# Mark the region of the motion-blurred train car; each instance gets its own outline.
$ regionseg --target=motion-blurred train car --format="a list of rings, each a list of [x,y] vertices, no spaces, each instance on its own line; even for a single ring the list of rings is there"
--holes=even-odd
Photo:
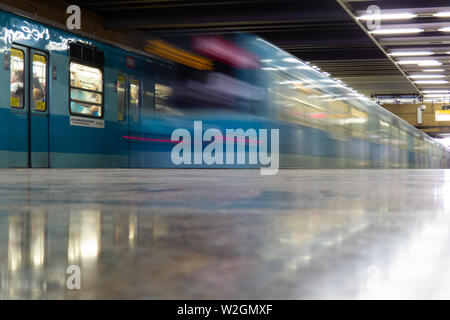
[[[147,52],[130,51],[121,47],[86,38],[0,10],[0,57],[3,65],[0,75],[0,167],[42,167],[65,168],[110,167],[124,168],[209,167],[259,167],[248,162],[237,164],[195,162],[194,121],[203,121],[200,136],[209,128],[225,133],[227,129],[279,130],[280,167],[311,168],[440,168],[450,166],[450,153],[445,147],[379,106],[298,59],[256,36],[245,34],[234,34],[230,36],[197,36],[175,45],[156,39],[148,42]],[[181,128],[192,134],[192,162],[179,164],[173,162],[172,152],[178,141],[171,134]],[[245,136],[233,142],[244,144],[247,159],[253,142],[259,150],[260,142]],[[210,142],[200,142],[200,151]]]

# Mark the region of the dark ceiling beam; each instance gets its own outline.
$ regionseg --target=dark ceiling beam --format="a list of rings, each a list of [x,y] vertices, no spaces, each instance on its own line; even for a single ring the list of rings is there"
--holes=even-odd
[[[240,5],[246,3],[266,3],[274,2],[274,0],[208,0],[187,1],[171,0],[158,1],[150,0],[135,1],[137,0],[109,1],[100,0],[94,1],[86,1],[80,0],[75,2],[82,6],[98,12],[110,12],[128,10],[155,9],[159,8],[172,9],[170,8],[194,7],[221,6],[226,5]],[[292,2],[297,0],[286,1],[288,2]]]
[[[287,2],[283,4],[278,2],[258,3],[249,3],[198,8],[194,7],[166,9],[155,9],[149,10],[129,11],[125,10],[116,14],[104,13],[104,27],[109,29],[114,28],[135,28],[156,29],[197,26],[230,26],[247,24],[251,25],[281,23],[306,23],[309,21],[319,22],[350,21],[334,2],[327,1],[328,5],[325,5],[321,10],[317,10],[317,4],[312,1],[299,1],[295,2]]]

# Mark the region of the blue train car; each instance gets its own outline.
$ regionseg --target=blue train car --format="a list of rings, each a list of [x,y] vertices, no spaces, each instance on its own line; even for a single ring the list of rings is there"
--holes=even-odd
[[[192,141],[193,159],[190,163],[176,164],[171,156],[176,141],[171,137],[175,129],[184,128],[195,137],[194,121],[202,121],[201,135],[209,128],[224,132],[228,129],[258,130],[263,129],[279,129],[280,167],[315,168],[439,168],[449,166],[449,150],[397,117],[294,57],[256,36],[238,34],[227,40],[258,60],[258,67],[230,65],[230,61],[214,61],[214,71],[200,70],[142,53],[130,52],[119,47],[75,35],[4,11],[0,11],[0,57],[3,64],[0,73],[0,157],[0,167],[104,168],[191,167],[257,167],[261,164],[244,163],[236,164],[195,162],[195,147]],[[246,157],[250,157],[250,138],[243,135]],[[202,141],[201,149],[209,144]]]
[[[54,168],[93,167],[142,167],[141,140],[124,139],[133,131],[133,136],[140,136],[142,122],[153,117],[154,97],[154,75],[157,70],[171,68],[170,64],[93,40],[85,38],[2,11],[0,11],[0,23],[2,27],[0,40],[2,68],[0,75],[0,86],[3,91],[0,97],[0,126],[1,130],[0,149],[0,167],[50,167]]]

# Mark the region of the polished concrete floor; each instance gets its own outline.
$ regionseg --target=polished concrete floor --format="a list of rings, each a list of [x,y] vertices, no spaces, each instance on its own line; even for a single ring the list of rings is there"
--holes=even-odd
[[[230,299],[335,299],[450,298],[450,170],[282,170],[275,176],[259,176],[259,170],[34,170],[0,170],[0,299]],[[69,276],[65,271],[69,265],[80,266],[81,290],[68,290],[66,283]]]

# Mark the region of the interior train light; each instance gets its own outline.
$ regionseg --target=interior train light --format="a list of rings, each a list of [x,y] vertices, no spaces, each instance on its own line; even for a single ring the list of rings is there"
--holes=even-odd
[[[445,72],[445,69],[423,69],[425,70],[421,70],[424,72]]]
[[[369,33],[374,34],[384,35],[385,34],[404,34],[419,33],[424,31],[424,29],[416,28],[401,28],[397,29],[377,29],[369,32]]]
[[[412,13],[392,13],[388,14],[379,14],[363,15],[357,18],[360,20],[394,20],[409,19],[417,17],[417,15]]]
[[[440,28],[439,31],[444,32],[450,32],[450,27],[443,27],[445,28]]]
[[[434,53],[430,51],[419,51],[415,52],[412,51],[408,52],[393,52],[389,54],[392,56],[426,56],[433,55]]]

